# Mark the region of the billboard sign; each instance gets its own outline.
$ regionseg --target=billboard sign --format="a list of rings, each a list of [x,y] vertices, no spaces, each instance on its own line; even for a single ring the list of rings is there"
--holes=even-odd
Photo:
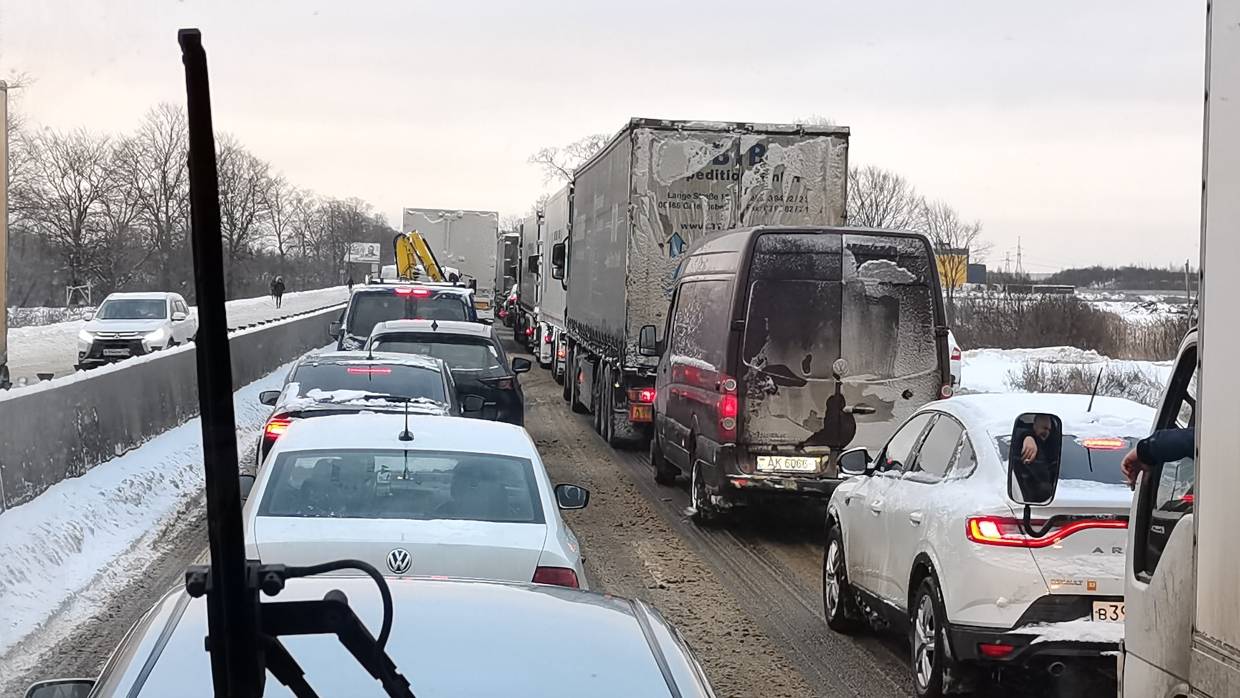
[[[349,250],[347,258],[347,262],[378,264],[380,261],[380,243],[360,242],[354,242],[349,244]]]

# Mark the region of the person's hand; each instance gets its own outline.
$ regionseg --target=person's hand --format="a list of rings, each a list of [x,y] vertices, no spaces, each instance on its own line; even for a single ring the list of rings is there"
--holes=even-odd
[[[1126,481],[1130,488],[1134,488],[1137,476],[1141,472],[1147,470],[1148,466],[1139,459],[1135,448],[1129,451],[1125,456],[1121,464],[1121,470]]]
[[[1032,436],[1026,436],[1023,442],[1021,455],[1023,464],[1028,464],[1037,458],[1037,446],[1036,442]]]

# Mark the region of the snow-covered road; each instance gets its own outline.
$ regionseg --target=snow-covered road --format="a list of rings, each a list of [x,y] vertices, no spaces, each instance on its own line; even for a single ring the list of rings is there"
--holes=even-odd
[[[8,335],[9,367],[12,381],[16,386],[22,378],[30,382],[36,381],[39,373],[51,373],[57,377],[72,373],[77,360],[77,336],[86,321],[77,320],[38,326],[11,328]],[[227,303],[229,326],[234,327],[288,316],[298,312],[320,308],[347,301],[349,292],[345,286],[340,286],[285,294],[281,308],[276,309],[270,296],[234,300]]]
[[[166,535],[169,528],[202,507],[203,475],[200,420],[195,418],[156,437],[137,449],[95,467],[81,477],[62,481],[28,503],[0,513],[0,651],[0,695],[6,692],[5,679],[24,675],[45,650],[73,632],[137,574],[143,562],[153,559],[175,536]],[[271,407],[259,404],[258,392],[279,387],[291,363],[235,392],[234,400],[240,458],[248,457]]]

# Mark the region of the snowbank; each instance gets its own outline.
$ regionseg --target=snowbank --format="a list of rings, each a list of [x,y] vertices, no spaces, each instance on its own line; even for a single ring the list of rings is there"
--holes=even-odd
[[[202,493],[203,483],[200,420],[196,418],[160,435],[135,450],[90,469],[84,476],[59,482],[31,501],[0,514],[0,633],[0,657],[35,631],[121,556],[152,556],[151,549],[130,550],[143,540],[153,546],[149,533],[165,528]],[[278,388],[292,363],[234,393],[239,446],[252,444],[270,410],[257,401],[259,391]],[[94,585],[120,588],[129,580],[101,577]]]
[[[1062,346],[1031,349],[975,349],[962,352],[962,392],[989,393],[999,393],[1014,392],[1007,381],[1011,374],[1019,374],[1026,361],[1037,361],[1060,365],[1086,365],[1100,368],[1105,364],[1121,369],[1135,368],[1160,385],[1165,385],[1169,379],[1173,366],[1172,361],[1141,361],[1113,360],[1094,351]]]
[[[1069,621],[1024,626],[1011,632],[1022,634],[1038,634],[1031,644],[1050,642],[1080,642],[1118,644],[1123,640],[1125,623],[1119,622],[1094,621],[1087,617]]]

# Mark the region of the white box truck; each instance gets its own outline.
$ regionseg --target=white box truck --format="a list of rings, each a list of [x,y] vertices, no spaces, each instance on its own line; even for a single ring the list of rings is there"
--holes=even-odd
[[[496,277],[496,256],[499,233],[498,213],[493,211],[450,209],[404,208],[402,219],[402,232],[407,233],[415,230],[425,238],[440,267],[458,270],[463,280],[475,284],[475,303],[480,316],[491,317],[494,309],[494,296],[493,281]]]
[[[1208,14],[1201,248],[1201,287],[1199,329],[1189,334],[1181,348],[1154,429],[1194,428],[1194,455],[1152,467],[1141,476],[1129,521],[1125,599],[1125,635],[1120,660],[1120,694],[1126,698],[1229,698],[1240,695],[1240,514],[1240,399],[1240,375],[1233,359],[1240,351],[1240,326],[1235,321],[1234,299],[1240,295],[1240,280],[1234,272],[1240,262],[1240,0],[1212,0]]]
[[[539,277],[541,287],[539,301],[537,358],[541,366],[551,370],[556,381],[562,383],[566,354],[566,317],[567,285],[563,279],[554,278],[550,273],[543,273]],[[566,240],[569,232],[571,212],[571,184],[551,196],[545,204],[543,212],[543,250],[550,249]]]

